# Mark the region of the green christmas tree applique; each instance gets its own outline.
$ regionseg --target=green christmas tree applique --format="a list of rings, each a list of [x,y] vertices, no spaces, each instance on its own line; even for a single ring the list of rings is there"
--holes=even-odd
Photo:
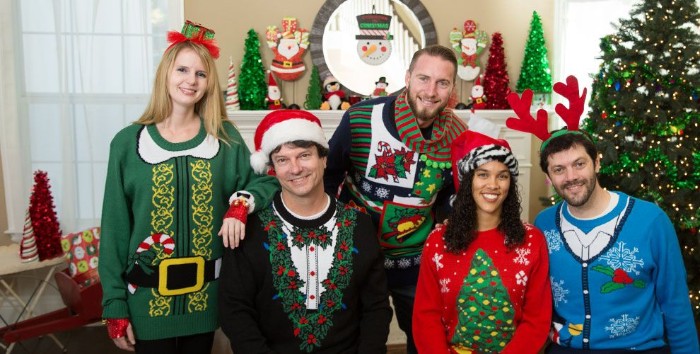
[[[497,353],[503,350],[514,334],[515,327],[513,321],[515,315],[508,292],[503,284],[498,270],[493,263],[492,259],[480,248],[473,257],[468,275],[464,280],[463,285],[457,298],[458,323],[452,341],[453,345],[466,349],[478,349],[479,353]]]

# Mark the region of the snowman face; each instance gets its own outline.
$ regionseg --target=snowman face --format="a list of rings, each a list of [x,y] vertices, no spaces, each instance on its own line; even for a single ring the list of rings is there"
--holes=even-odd
[[[278,53],[288,59],[292,58],[295,55],[299,52],[300,48],[298,42],[293,38],[281,38],[277,47]]]
[[[364,39],[358,40],[357,49],[358,55],[363,62],[372,65],[379,65],[388,60],[391,55],[392,47],[390,41],[385,39]]]
[[[281,93],[279,87],[277,86],[272,86],[268,87],[268,95],[269,99],[276,100],[280,98],[281,97]]]
[[[388,84],[384,83],[381,82],[376,84],[376,88],[384,89],[388,86],[386,85]]]
[[[471,54],[475,54],[477,49],[477,42],[475,38],[464,38],[461,40],[461,44],[462,52],[471,55]]]
[[[483,96],[483,86],[479,85],[474,85],[472,88],[472,97],[479,97]]]

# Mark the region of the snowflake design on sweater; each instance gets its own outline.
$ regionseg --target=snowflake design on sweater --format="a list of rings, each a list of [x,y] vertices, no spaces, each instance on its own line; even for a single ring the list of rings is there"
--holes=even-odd
[[[610,333],[610,338],[614,338],[624,336],[633,333],[636,329],[639,323],[639,317],[630,318],[628,314],[622,314],[621,318],[613,318],[609,319],[610,325],[605,327],[605,330]]]
[[[559,251],[561,247],[562,244],[560,235],[558,231],[554,230],[549,230],[544,232],[544,236],[545,236],[548,247],[549,253],[551,254],[555,251]]]
[[[412,264],[411,259],[407,258],[402,258],[398,260],[398,268],[404,269],[407,268],[411,267]]]
[[[526,286],[528,279],[528,278],[525,272],[521,270],[516,274],[516,283],[519,285]]]
[[[436,253],[435,253],[432,259],[436,266],[437,271],[438,270],[442,268],[443,268],[443,264],[439,262],[442,260],[443,256],[443,255]]]
[[[529,265],[530,262],[527,256],[531,254],[531,250],[528,248],[516,248],[515,251],[517,255],[513,260],[516,264]]]
[[[564,288],[564,280],[555,281],[553,277],[550,277],[551,288],[555,307],[558,307],[559,303],[562,302],[567,303],[567,297],[570,291]]]
[[[381,199],[388,199],[390,193],[388,189],[384,188],[377,188],[375,191],[376,196]]]
[[[448,278],[444,279],[440,279],[439,281],[441,289],[441,293],[448,293],[449,291],[448,284],[449,284],[451,280]]]
[[[371,184],[369,182],[365,181],[363,181],[361,187],[364,192],[368,194],[371,192],[372,188]]]
[[[620,268],[627,272],[634,272],[637,276],[641,273],[637,269],[638,265],[643,268],[644,264],[643,259],[637,259],[635,255],[639,252],[638,247],[626,248],[624,242],[620,242],[603,255],[600,258],[606,261],[608,265],[614,269],[618,269]]]

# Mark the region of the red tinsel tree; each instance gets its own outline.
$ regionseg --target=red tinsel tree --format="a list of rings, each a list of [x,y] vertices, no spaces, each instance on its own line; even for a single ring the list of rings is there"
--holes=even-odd
[[[61,237],[61,232],[54,208],[53,199],[50,190],[49,180],[46,172],[39,170],[34,173],[34,185],[30,199],[29,212],[33,229],[36,236],[36,244],[40,261],[53,258],[59,256],[63,253],[60,241]]]
[[[490,52],[484,76],[484,95],[488,98],[486,102],[486,109],[511,109],[506,98],[511,91],[509,87],[510,82],[508,74],[505,60],[502,35],[496,31],[492,36],[491,46],[489,52]]]

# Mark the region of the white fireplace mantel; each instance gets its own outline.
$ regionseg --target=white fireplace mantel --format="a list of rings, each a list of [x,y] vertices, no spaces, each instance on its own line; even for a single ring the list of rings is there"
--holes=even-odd
[[[505,121],[508,117],[515,116],[512,110],[481,110],[476,112],[479,117],[486,119],[500,127],[499,137],[508,141],[519,163],[519,172],[518,183],[520,187],[522,210],[521,217],[525,220],[529,220],[529,197],[532,162],[531,143],[532,145],[531,134],[523,133],[505,128]],[[234,111],[227,116],[235,123],[251,151],[255,148],[253,143],[255,130],[264,116],[271,112],[266,110],[258,111]],[[328,139],[330,139],[340,120],[344,111],[330,110],[315,110],[310,112],[317,116],[320,120]],[[470,110],[456,110],[455,113],[467,123],[470,119]]]

